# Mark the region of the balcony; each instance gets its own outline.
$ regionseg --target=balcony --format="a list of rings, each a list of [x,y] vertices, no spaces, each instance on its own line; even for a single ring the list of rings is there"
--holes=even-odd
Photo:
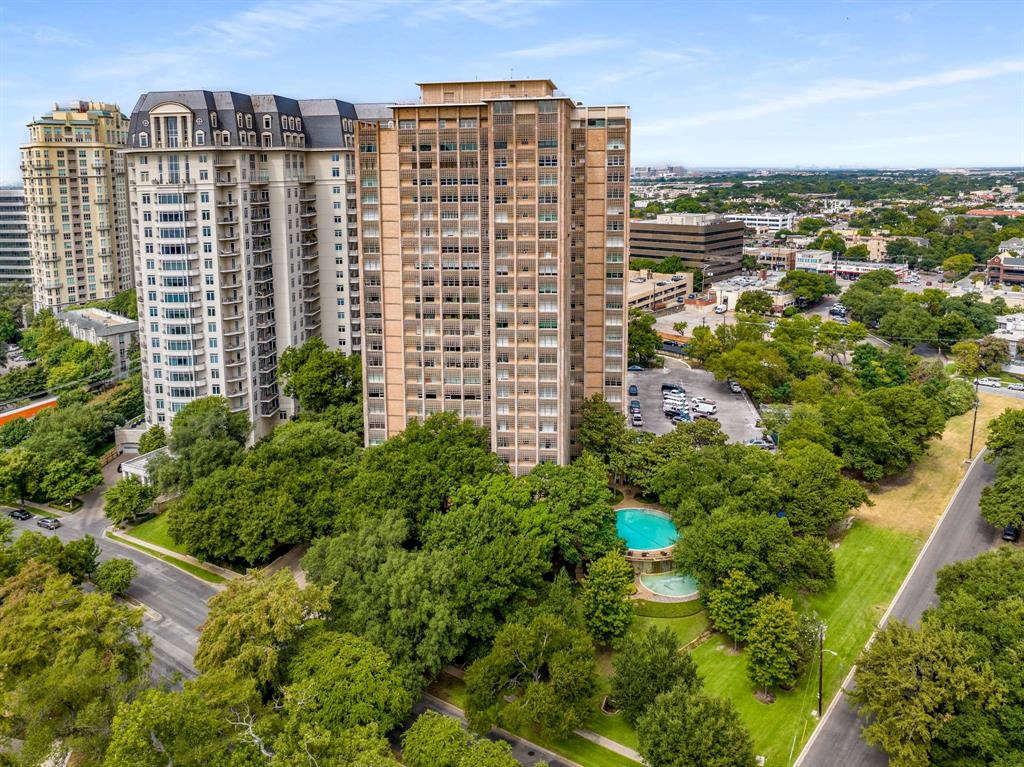
[[[270,176],[269,172],[262,172],[256,173],[249,179],[251,185],[267,185],[270,181]]]
[[[215,203],[217,207],[233,207],[237,205],[237,201],[232,199],[226,200],[219,200]]]
[[[219,157],[214,160],[215,167],[234,167],[236,163],[234,159],[233,159]]]
[[[233,185],[237,183],[236,179],[229,174],[216,174],[215,179],[215,185]]]
[[[303,184],[308,184],[315,183],[316,179],[316,175],[300,175],[297,179],[298,183]]]

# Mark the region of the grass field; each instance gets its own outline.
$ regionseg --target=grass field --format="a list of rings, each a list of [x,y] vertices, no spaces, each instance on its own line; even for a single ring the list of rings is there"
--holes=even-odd
[[[932,442],[926,455],[903,476],[884,482],[871,495],[874,506],[864,506],[857,513],[860,518],[883,526],[917,535],[928,535],[965,472],[964,462],[968,454],[973,415],[972,411],[949,420],[941,439]],[[981,450],[987,437],[989,422],[1007,408],[1024,409],[1024,400],[987,393],[982,390],[979,397],[980,403],[974,446],[974,454]]]
[[[173,556],[163,554],[133,542],[128,538],[109,533],[106,533],[107,537],[143,552],[155,558],[159,559],[203,580],[212,583],[224,583],[225,579],[221,576]]]
[[[836,551],[836,587],[826,593],[812,597],[807,604],[828,625],[826,647],[839,656],[826,655],[824,686],[826,703],[834,695],[912,564],[923,539],[859,521],[848,533]],[[731,642],[718,635],[692,651],[708,693],[732,699],[754,737],[756,753],[766,756],[768,765],[788,765],[791,751],[795,756],[815,725],[817,667],[810,669],[791,691],[779,691],[773,705],[762,704],[755,698],[746,674],[745,656],[730,652]]]
[[[135,538],[184,554],[186,553],[183,547],[175,543],[169,534],[168,529],[169,518],[167,514],[158,514],[149,520],[129,530],[127,534]]]

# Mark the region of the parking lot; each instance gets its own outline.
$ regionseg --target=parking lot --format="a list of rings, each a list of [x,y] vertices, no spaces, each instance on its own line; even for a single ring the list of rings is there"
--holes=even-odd
[[[715,401],[718,409],[716,417],[731,441],[741,442],[761,436],[760,431],[754,425],[757,419],[756,410],[745,395],[732,393],[724,382],[717,381],[707,371],[691,369],[672,359],[668,359],[664,368],[647,370],[627,373],[626,386],[637,385],[638,396],[627,396],[627,400],[639,399],[644,423],[642,430],[661,435],[670,432],[674,427],[670,419],[663,415],[661,385],[665,383],[677,383],[684,387],[688,398],[702,396]]]

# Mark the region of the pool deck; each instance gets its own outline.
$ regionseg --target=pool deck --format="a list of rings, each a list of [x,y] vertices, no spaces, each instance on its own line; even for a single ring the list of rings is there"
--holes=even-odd
[[[638,599],[646,601],[668,603],[678,603],[694,601],[700,598],[700,591],[684,596],[670,596],[659,594],[650,590],[641,581],[639,575],[635,575],[635,581],[636,593],[629,598],[634,599]]]

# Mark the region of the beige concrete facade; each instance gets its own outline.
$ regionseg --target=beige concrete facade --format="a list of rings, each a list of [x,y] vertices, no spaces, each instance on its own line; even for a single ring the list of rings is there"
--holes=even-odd
[[[357,161],[364,311],[365,435],[370,445],[402,431],[409,422],[437,412],[454,412],[490,429],[493,449],[517,472],[524,473],[540,462],[566,463],[579,450],[575,438],[583,398],[597,393],[622,408],[626,345],[625,251],[630,227],[626,208],[629,165],[630,125],[628,107],[581,107],[557,92],[548,80],[422,84],[421,103],[395,105],[390,123],[359,122]]]
[[[21,162],[29,227],[34,307],[58,310],[83,301],[109,298],[130,287],[132,282],[124,159],[118,151],[124,147],[128,131],[128,121],[115,104],[82,101],[59,107],[28,124],[30,141],[21,147]]]
[[[332,100],[297,101],[276,96],[251,96],[230,92],[185,91],[143,94],[132,115],[127,158],[147,423],[169,424],[176,412],[194,398],[213,395],[226,397],[232,409],[249,414],[257,439],[296,411],[296,403],[279,393],[276,364],[283,350],[321,336],[329,346],[349,353],[361,351],[355,188],[354,105]]]

